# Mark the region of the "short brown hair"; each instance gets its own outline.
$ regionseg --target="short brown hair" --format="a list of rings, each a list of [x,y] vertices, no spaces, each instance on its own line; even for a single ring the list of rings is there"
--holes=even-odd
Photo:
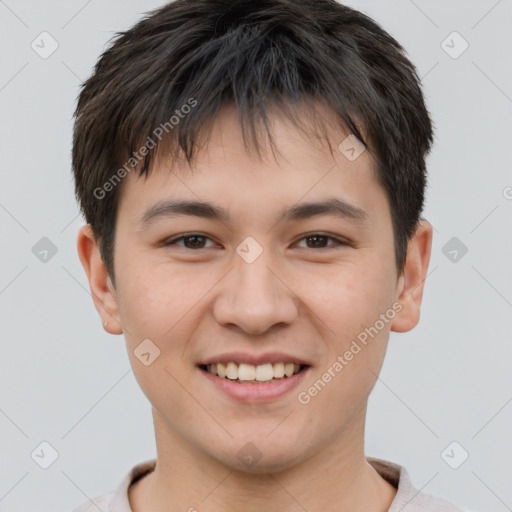
[[[76,107],[72,157],[76,196],[87,221],[91,225],[109,274],[115,284],[113,260],[117,205],[122,187],[117,185],[131,168],[148,176],[151,169],[152,153],[149,143],[158,127],[166,127],[163,142],[172,159],[184,155],[190,165],[193,160],[198,138],[227,102],[234,104],[239,114],[245,145],[249,139],[258,150],[259,144],[254,121],[263,120],[271,145],[273,141],[267,122],[267,109],[271,103],[277,104],[298,127],[300,122],[287,106],[318,101],[327,105],[375,157],[377,178],[386,192],[390,205],[395,241],[396,266],[400,274],[405,262],[408,241],[417,227],[423,207],[426,182],[426,157],[433,142],[433,125],[425,105],[417,72],[399,43],[369,17],[334,0],[176,0],[148,14],[129,30],[117,33],[97,63],[92,76],[83,84]],[[180,118],[177,124],[170,122],[173,115]]]

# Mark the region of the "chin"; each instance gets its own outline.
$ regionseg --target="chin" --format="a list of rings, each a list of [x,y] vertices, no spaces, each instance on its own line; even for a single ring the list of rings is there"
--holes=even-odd
[[[297,450],[298,444],[294,443],[287,447],[279,446],[276,451],[273,446],[265,445],[261,447],[248,441],[239,449],[228,454],[224,453],[221,457],[216,457],[219,462],[228,467],[236,471],[247,474],[262,475],[270,473],[277,473],[288,470],[300,463],[304,460],[305,456]]]

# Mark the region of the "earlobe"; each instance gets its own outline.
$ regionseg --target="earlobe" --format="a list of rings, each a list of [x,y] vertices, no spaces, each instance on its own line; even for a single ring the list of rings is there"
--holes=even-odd
[[[431,251],[433,231],[431,224],[425,220],[421,220],[417,229],[408,244],[407,258],[403,272],[398,281],[397,290],[397,301],[401,303],[402,308],[393,321],[391,325],[391,330],[397,332],[406,332],[412,329],[418,324],[420,316],[420,311],[424,287],[424,282],[426,278],[431,255]]]
[[[77,248],[79,257],[88,279],[91,293],[94,304],[101,318],[104,329],[111,334],[122,334],[123,330],[119,315],[117,298],[116,293],[105,265],[103,261],[90,224],[86,224],[79,229],[77,240]]]

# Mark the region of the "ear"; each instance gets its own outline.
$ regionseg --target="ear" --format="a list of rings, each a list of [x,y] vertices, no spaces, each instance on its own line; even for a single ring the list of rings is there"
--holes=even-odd
[[[391,330],[397,332],[406,332],[412,329],[418,324],[420,316],[420,310],[423,294],[424,285],[430,260],[433,231],[431,224],[425,220],[421,220],[417,230],[409,241],[408,245],[406,261],[403,271],[399,278],[397,292],[397,301],[401,302],[402,308],[396,316],[391,324]]]
[[[87,275],[94,304],[101,318],[105,330],[111,334],[122,334],[123,331],[118,310],[118,305],[116,293],[105,265],[103,261],[90,224],[86,224],[79,229],[77,241],[77,248],[80,260]]]

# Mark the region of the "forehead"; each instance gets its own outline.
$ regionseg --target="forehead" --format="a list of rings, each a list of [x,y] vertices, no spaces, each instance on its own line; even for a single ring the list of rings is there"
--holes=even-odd
[[[245,204],[253,208],[282,210],[282,204],[294,204],[302,198],[312,201],[342,195],[347,203],[357,203],[362,192],[366,191],[370,205],[374,194],[380,190],[374,175],[373,160],[364,147],[345,127],[337,125],[333,113],[319,104],[317,110],[322,122],[320,131],[309,116],[303,124],[304,130],[297,128],[286,116],[270,112],[271,132],[274,138],[276,152],[273,152],[264,132],[260,133],[260,155],[245,146],[237,111],[231,106],[225,106],[213,124],[206,144],[196,150],[195,159],[191,169],[181,160],[175,160],[161,152],[156,154],[149,177],[140,177],[134,172],[126,176],[119,202],[119,210],[129,214],[134,222],[136,214],[140,218],[150,207],[163,200],[184,198],[192,200],[215,197],[216,202],[223,202],[227,207]]]

